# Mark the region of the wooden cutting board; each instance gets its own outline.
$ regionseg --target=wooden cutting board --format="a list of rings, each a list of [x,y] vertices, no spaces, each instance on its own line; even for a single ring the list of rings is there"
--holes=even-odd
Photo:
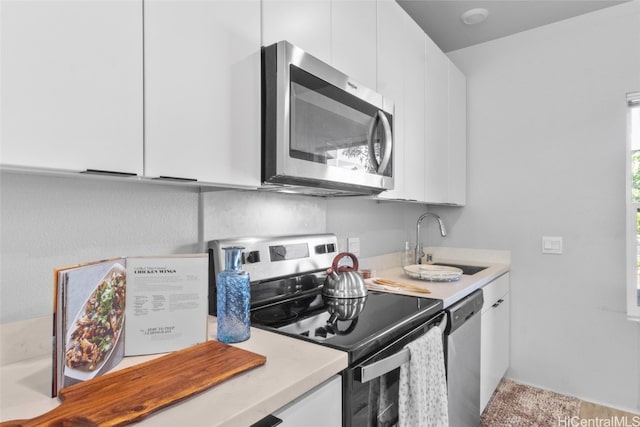
[[[267,360],[264,356],[214,341],[208,341],[155,359],[64,388],[59,393],[61,405],[42,415],[29,420],[15,420],[3,422],[0,426],[60,426],[64,425],[83,426],[120,426],[138,421],[156,411],[192,396],[226,380],[239,373],[264,364]]]

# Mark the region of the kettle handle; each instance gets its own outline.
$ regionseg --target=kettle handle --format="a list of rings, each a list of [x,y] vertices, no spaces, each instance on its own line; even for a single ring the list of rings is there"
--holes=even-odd
[[[357,258],[353,253],[347,252],[342,252],[337,255],[334,259],[332,265],[332,270],[338,272],[342,272],[357,271],[359,266]],[[342,266],[338,267],[338,263],[343,257],[347,257],[351,258],[353,265],[351,266]]]

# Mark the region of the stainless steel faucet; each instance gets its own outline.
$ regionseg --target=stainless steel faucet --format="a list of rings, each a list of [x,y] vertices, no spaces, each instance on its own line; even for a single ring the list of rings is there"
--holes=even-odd
[[[430,212],[426,212],[419,217],[417,221],[416,232],[415,262],[418,264],[422,264],[422,258],[424,254],[423,248],[420,242],[420,225],[422,221],[425,217],[432,217],[437,220],[440,228],[440,232],[443,237],[447,236],[446,235],[446,230],[443,222],[440,217],[436,214]]]

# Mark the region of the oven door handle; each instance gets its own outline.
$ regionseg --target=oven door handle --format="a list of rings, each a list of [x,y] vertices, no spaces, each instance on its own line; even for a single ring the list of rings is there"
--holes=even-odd
[[[396,353],[383,359],[364,366],[360,366],[356,368],[354,373],[355,379],[361,383],[365,383],[388,373],[398,368],[405,363],[409,361],[411,357],[410,350],[406,347]],[[447,322],[447,315],[445,312],[439,326],[443,334],[446,328]]]

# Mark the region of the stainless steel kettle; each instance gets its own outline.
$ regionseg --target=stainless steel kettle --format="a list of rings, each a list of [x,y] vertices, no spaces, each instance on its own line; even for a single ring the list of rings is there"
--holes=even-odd
[[[323,288],[323,294],[333,298],[357,298],[366,296],[368,292],[363,279],[358,271],[358,262],[357,258],[354,254],[347,252],[341,252],[334,259],[331,268],[327,269],[327,276]],[[338,266],[339,261],[345,257],[349,257],[352,261],[353,266]]]

